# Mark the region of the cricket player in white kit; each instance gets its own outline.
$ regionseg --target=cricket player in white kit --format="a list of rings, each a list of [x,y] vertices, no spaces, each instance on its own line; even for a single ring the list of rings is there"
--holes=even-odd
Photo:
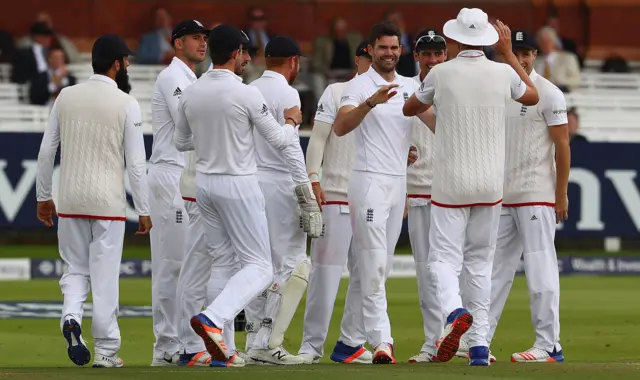
[[[558,265],[554,241],[556,224],[567,219],[568,213],[567,191],[570,168],[570,154],[565,96],[557,87],[534,70],[533,65],[537,52],[534,38],[524,30],[514,30],[512,36],[514,53],[538,90],[540,99],[536,106],[527,107],[513,101],[507,106],[506,159],[503,206],[493,267],[489,319],[490,327],[487,340],[490,344],[507,298],[521,257],[524,257],[524,267],[529,293],[532,323],[536,336],[533,348],[511,355],[511,362],[563,362],[564,358],[560,344],[559,299],[560,295]]]
[[[429,280],[427,269],[427,260],[429,252],[429,237],[431,206],[430,202],[434,160],[434,145],[435,136],[421,121],[416,119],[412,127],[412,133],[411,144],[417,148],[418,160],[407,168],[407,195],[409,204],[408,215],[408,231],[416,268],[420,306],[423,319],[423,326],[425,337],[425,341],[419,353],[409,359],[410,363],[430,362],[435,352],[436,341],[440,336],[444,322],[439,307],[427,302],[428,294],[437,292]],[[414,58],[419,65],[421,71],[414,78],[418,87],[432,68],[446,60],[447,56],[447,50],[446,41],[439,32],[433,29],[426,29],[417,34],[414,50]]]
[[[295,150],[285,148],[299,142],[296,127],[301,121],[301,111],[296,107],[284,110],[284,125],[280,125],[273,117],[260,91],[253,86],[244,85],[239,76],[250,59],[247,50],[249,40],[245,33],[230,25],[220,25],[212,30],[209,37],[211,59],[214,69],[206,72],[199,80],[184,91],[179,104],[179,115],[174,138],[179,151],[196,150],[196,202],[206,224],[205,233],[209,255],[200,258],[187,256],[182,268],[184,278],[190,280],[180,285],[197,292],[206,292],[214,257],[220,255],[237,255],[242,267],[226,284],[219,296],[202,312],[192,317],[190,322],[193,329],[202,339],[213,360],[232,363],[235,355],[227,347],[222,336],[222,327],[229,322],[260,293],[273,283],[274,278],[265,210],[265,199],[257,181],[253,129],[258,129],[269,143],[285,152],[294,183],[293,191],[298,200],[305,229],[311,236],[320,236],[322,225],[321,216],[304,167],[300,167]]]
[[[385,284],[390,268],[387,264],[394,252],[401,229],[406,200],[406,173],[412,123],[413,119],[402,115],[403,103],[414,93],[415,80],[398,75],[395,70],[401,51],[400,32],[392,23],[381,23],[372,27],[369,36],[369,50],[373,60],[371,68],[351,81],[342,95],[341,104],[333,129],[337,136],[343,136],[354,130],[356,141],[356,156],[348,187],[348,198],[358,269],[362,290],[363,322],[367,340],[375,349],[372,362],[376,364],[394,364],[393,342],[387,308]]]
[[[118,356],[121,340],[117,317],[119,297],[119,277],[125,227],[127,202],[124,183],[125,159],[136,212],[139,216],[138,235],[148,234],[151,228],[145,167],[146,159],[140,109],[137,101],[128,94],[130,87],[127,74],[128,56],[132,54],[123,39],[114,35],[103,35],[95,41],[92,51],[92,63],[94,74],[86,82],[63,89],[54,103],[39,152],[36,187],[38,219],[49,227],[53,226],[52,216],[59,216],[58,235],[60,256],[68,266],[60,281],[64,300],[60,325],[68,346],[68,356],[75,365],[83,366],[90,361],[91,355],[81,334],[83,306],[91,289],[93,298],[92,335],[94,339],[94,367],[122,367],[125,362]],[[61,146],[60,178],[56,211],[52,191],[52,180],[55,156],[59,145]]]
[[[429,295],[427,302],[440,306],[442,316],[447,316],[446,326],[435,354],[435,361],[449,361],[457,352],[461,336],[468,331],[470,365],[489,366],[487,334],[489,328],[488,313],[491,288],[491,271],[496,242],[503,189],[505,150],[505,119],[507,102],[513,99],[528,106],[538,103],[538,94],[530,79],[511,51],[511,36],[507,27],[498,21],[498,31],[489,23],[487,14],[480,10],[463,8],[456,19],[448,21],[444,27],[444,34],[460,44],[460,52],[456,58],[438,65],[431,70],[416,93],[404,106],[404,114],[410,116],[433,104],[436,117],[434,167],[428,265],[429,281],[433,281],[437,292]],[[482,51],[482,47],[496,44],[496,52],[505,55],[508,65],[489,61]],[[463,265],[466,272],[465,300],[470,310],[463,308],[459,280]]]
[[[176,295],[177,283],[185,248],[185,237],[187,222],[184,217],[184,206],[179,194],[178,186],[180,175],[185,165],[184,153],[178,152],[173,141],[179,99],[184,89],[196,81],[195,65],[203,61],[206,53],[206,40],[209,32],[198,20],[188,20],[178,23],[172,32],[171,39],[175,54],[171,64],[158,75],[151,98],[153,141],[148,174],[149,178],[151,215],[156,227],[150,232],[152,265],[152,310],[153,328],[155,339],[152,366],[170,366],[179,364],[179,348],[176,327],[176,318],[178,314]]]
[[[249,357],[256,362],[287,365],[302,364],[302,358],[289,353],[282,345],[286,331],[306,290],[309,271],[309,265],[306,253],[306,235],[300,220],[300,209],[291,192],[295,182],[309,181],[306,175],[304,155],[298,139],[296,144],[289,145],[282,151],[267,141],[260,131],[253,129],[256,152],[257,177],[266,202],[265,210],[267,218],[272,261],[274,269],[274,281],[267,290],[266,297],[258,297],[245,309],[248,331],[246,350]],[[284,123],[284,109],[301,106],[299,92],[291,86],[299,73],[299,57],[302,56],[298,43],[289,37],[281,36],[273,36],[265,48],[266,69],[261,77],[252,82],[250,86],[255,87],[260,91],[272,116],[280,123]],[[305,169],[305,178],[293,178],[290,169],[292,164]],[[293,156],[296,162],[288,162]]]
[[[366,339],[363,323],[360,280],[355,270],[356,257],[352,241],[352,233],[347,194],[349,179],[355,157],[355,134],[348,134],[340,138],[332,132],[343,92],[350,82],[330,84],[320,98],[311,135],[306,153],[307,169],[316,198],[321,205],[324,225],[324,235],[311,241],[311,264],[303,325],[304,331],[299,356],[305,360],[305,364],[317,364],[324,353],[324,347],[341,278],[346,261],[350,274],[349,283],[341,325],[341,334],[330,357],[332,361],[344,363],[372,363],[372,353],[364,347]],[[362,41],[356,50],[355,64],[359,76],[368,71],[371,65],[371,57],[368,51],[369,41]],[[322,168],[322,181],[319,175]]]
[[[184,262],[193,263],[205,261],[207,256],[213,256],[211,277],[206,287],[206,292],[184,285],[189,282],[189,269],[181,270],[178,281],[177,292],[178,308],[177,325],[178,337],[181,352],[178,366],[242,367],[246,364],[244,359],[236,352],[234,335],[235,331],[234,321],[226,322],[223,327],[223,338],[230,352],[237,355],[230,354],[230,361],[224,361],[212,360],[210,355],[207,351],[202,340],[193,330],[190,325],[191,317],[213,301],[222,291],[229,280],[240,268],[240,264],[236,256],[231,252],[208,252],[205,234],[206,227],[201,213],[196,203],[196,157],[194,151],[187,152],[185,168],[180,178],[180,191],[188,217],[188,224],[186,237],[187,247]]]

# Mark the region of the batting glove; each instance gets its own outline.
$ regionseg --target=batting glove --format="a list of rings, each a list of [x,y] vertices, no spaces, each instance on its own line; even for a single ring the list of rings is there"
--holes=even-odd
[[[314,194],[311,185],[308,181],[307,183],[296,185],[294,189],[294,192],[301,210],[303,226],[304,231],[312,238],[316,238],[321,236],[323,223],[321,213]]]

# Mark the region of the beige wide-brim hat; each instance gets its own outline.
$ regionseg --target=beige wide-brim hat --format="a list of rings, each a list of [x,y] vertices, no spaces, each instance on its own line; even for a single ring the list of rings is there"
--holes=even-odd
[[[445,23],[443,30],[445,36],[462,44],[473,46],[490,46],[495,44],[499,38],[498,34],[494,27],[489,23],[487,14],[480,9],[476,8],[463,8],[459,13],[456,19],[450,20]]]

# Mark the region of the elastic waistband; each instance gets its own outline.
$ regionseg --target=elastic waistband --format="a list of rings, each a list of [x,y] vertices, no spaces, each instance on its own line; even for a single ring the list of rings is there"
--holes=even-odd
[[[283,171],[275,169],[268,168],[262,167],[258,167],[257,174],[259,175],[263,175],[276,176],[279,178],[286,178],[291,179],[291,173],[287,171]]]

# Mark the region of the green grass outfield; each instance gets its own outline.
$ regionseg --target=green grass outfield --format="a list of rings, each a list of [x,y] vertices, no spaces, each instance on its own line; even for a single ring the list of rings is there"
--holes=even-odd
[[[425,365],[403,364],[422,346],[423,336],[415,279],[389,279],[388,284],[389,311],[398,364],[394,366],[342,365],[329,362],[328,355],[339,334],[338,327],[343,308],[346,282],[342,282],[326,346],[327,355],[319,365],[290,367],[254,366],[238,369],[150,368],[153,334],[150,318],[121,318],[120,323],[123,340],[121,354],[126,366],[122,369],[77,368],[67,359],[65,342],[60,333],[58,319],[0,319],[0,379],[131,379],[245,379],[253,377],[263,380],[296,379],[369,380],[373,378],[418,379],[640,379],[640,312],[639,277],[567,276],[561,278],[561,340],[567,362],[560,364],[518,364],[509,362],[510,353],[530,348],[534,338],[531,327],[525,281],[521,276],[517,278],[492,347],[499,362],[489,368],[469,368],[465,360],[457,358],[448,363]],[[21,282],[0,282],[0,301],[62,301],[57,280],[33,280]],[[121,304],[135,306],[150,305],[150,279],[122,279],[121,284]],[[0,257],[56,257],[55,247],[41,248],[26,247],[22,250],[0,248]],[[283,345],[294,354],[300,345],[304,308],[300,306]],[[147,250],[127,250],[127,258],[145,258]],[[90,323],[90,319],[84,320],[85,338],[91,342]],[[238,347],[244,346],[244,333],[236,333]]]

